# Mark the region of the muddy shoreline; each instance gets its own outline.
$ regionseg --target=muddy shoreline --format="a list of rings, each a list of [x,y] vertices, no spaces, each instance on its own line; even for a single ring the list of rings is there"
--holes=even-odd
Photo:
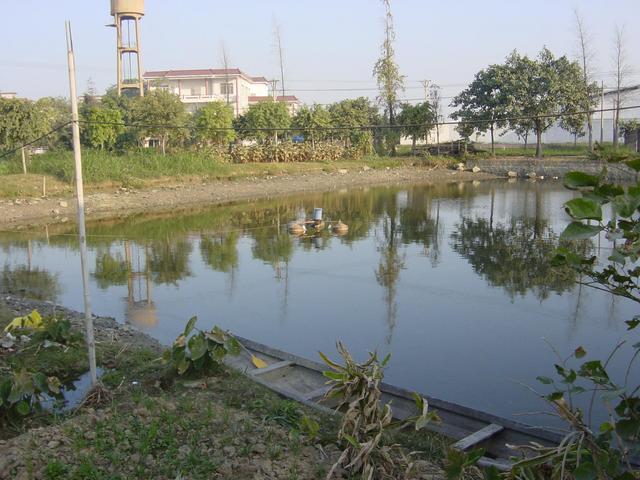
[[[441,168],[431,168],[415,166],[390,169],[372,169],[365,167],[358,169],[308,174],[256,177],[239,180],[218,180],[211,182],[174,182],[170,184],[142,190],[121,188],[108,192],[92,193],[85,196],[87,220],[93,220],[125,217],[129,215],[143,213],[158,213],[193,207],[201,207],[235,201],[267,198],[297,193],[322,192],[354,187],[380,185],[393,185],[413,183],[442,183],[497,178],[494,174],[463,172]],[[75,222],[76,203],[73,197],[57,197],[53,198],[24,198],[0,201],[0,230],[18,230],[36,226]]]

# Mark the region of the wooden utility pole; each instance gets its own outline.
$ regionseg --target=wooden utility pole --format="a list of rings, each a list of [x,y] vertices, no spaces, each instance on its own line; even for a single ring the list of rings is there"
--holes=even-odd
[[[21,149],[22,162],[23,174],[27,174],[26,158],[24,145]]]
[[[97,385],[97,376],[94,331],[90,297],[86,237],[83,183],[79,126],[78,103],[75,63],[71,30],[71,25],[68,20],[65,25],[66,29],[67,53],[71,109],[72,119],[71,123],[75,166],[75,185],[77,205],[78,236],[80,249],[81,271],[82,276],[86,337],[91,381],[92,385]]]
[[[602,145],[604,138],[604,117],[603,119],[604,111],[604,83],[605,82],[601,81],[601,85],[600,114],[600,144]]]

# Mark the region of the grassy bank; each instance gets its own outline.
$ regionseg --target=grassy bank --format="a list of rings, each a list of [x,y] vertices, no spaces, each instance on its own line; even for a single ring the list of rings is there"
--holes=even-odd
[[[235,371],[218,369],[199,377],[181,377],[160,362],[158,349],[132,342],[98,335],[98,363],[104,371],[102,380],[111,394],[99,402],[85,404],[81,408],[65,413],[36,412],[24,417],[5,418],[0,425],[0,478],[95,479],[154,478],[158,479],[261,478],[302,479],[323,478],[340,454],[336,442],[338,417],[322,414],[280,397]],[[86,361],[83,341],[70,348],[57,349],[54,362],[51,348],[39,348],[31,341],[10,352],[0,348],[0,372],[6,372],[13,365],[36,367],[48,375],[81,372]],[[441,479],[439,466],[446,446],[444,438],[424,432],[408,432],[395,433],[388,441],[401,444],[410,451],[419,450],[420,473],[434,473],[430,478]],[[13,314],[0,303],[0,326],[4,326]],[[319,430],[311,432],[303,428],[303,418],[318,421]]]
[[[83,179],[89,191],[122,186],[132,188],[140,188],[171,183],[205,182],[215,180],[230,180],[267,176],[309,174],[368,168],[375,169],[394,168],[411,165],[417,162],[427,165],[453,164],[454,159],[442,158],[427,160],[410,157],[383,157],[371,156],[360,159],[330,162],[280,163],[256,163],[236,164],[225,162],[204,153],[185,152],[162,155],[152,150],[148,150],[120,155],[88,150],[83,153]],[[46,193],[50,196],[62,195],[71,193],[74,176],[74,165],[71,152],[59,151],[32,156],[28,165],[28,175],[23,175],[21,160],[15,159],[0,163],[0,175],[4,179],[0,184],[0,198],[39,197],[42,193],[43,176],[46,178]]]

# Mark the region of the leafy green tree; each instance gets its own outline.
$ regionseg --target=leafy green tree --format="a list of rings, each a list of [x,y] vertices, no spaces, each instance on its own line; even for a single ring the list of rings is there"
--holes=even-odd
[[[507,93],[503,87],[505,83],[505,67],[498,65],[492,65],[487,68],[478,72],[470,85],[453,99],[452,106],[459,107],[451,116],[473,125],[475,131],[480,132],[490,131],[491,145],[491,153],[495,155],[494,138],[495,130],[506,125],[509,101]]]
[[[377,108],[373,106],[368,98],[364,97],[360,97],[355,99],[348,99],[337,102],[329,106],[328,110],[331,116],[333,125],[340,128],[335,131],[334,136],[344,142],[345,146],[354,146],[361,149],[365,153],[371,152],[373,145],[373,136],[370,131],[361,127],[378,124],[380,120]],[[342,127],[353,127],[353,129],[346,129]]]
[[[518,117],[528,117],[526,121],[533,120],[533,130],[536,135],[536,154],[537,158],[542,158],[542,134],[564,113],[570,113],[575,111],[575,105],[584,101],[584,93],[580,86],[584,83],[581,68],[577,62],[572,62],[565,56],[557,58],[545,47],[539,54],[537,59],[531,59],[526,56],[521,56],[516,50],[508,56],[504,66],[504,79],[501,83],[504,90],[509,99],[508,110],[508,115],[514,119],[509,122],[512,128],[519,125]]]
[[[233,231],[227,234],[221,234],[216,236],[202,235],[200,243],[200,249],[203,261],[213,269],[217,271],[228,273],[237,268],[239,259],[237,249],[238,238],[238,233]]]
[[[277,142],[278,129],[285,129],[290,127],[291,120],[287,106],[281,102],[276,102],[272,98],[255,104],[251,105],[248,110],[236,124],[240,127],[244,137],[263,142],[270,140]],[[258,130],[260,129],[274,129],[272,130]]]
[[[232,106],[219,101],[209,103],[194,114],[195,138],[199,143],[209,145],[213,144],[218,145],[224,145],[234,140],[236,135],[234,129],[232,131],[234,114]]]
[[[113,149],[119,136],[125,131],[122,118],[119,110],[106,107],[97,104],[88,106],[82,109],[82,118],[85,122],[82,126],[81,130],[83,142],[90,147],[111,150]]]
[[[187,132],[184,128],[186,121],[186,113],[184,105],[180,100],[178,96],[163,90],[157,89],[147,93],[144,97],[138,97],[131,102],[131,119],[137,126],[138,139],[155,138],[159,140],[162,153],[166,154],[166,146],[169,142],[183,140]]]
[[[20,146],[25,143],[32,141],[46,133],[48,125],[44,116],[40,114],[39,110],[33,101],[22,99],[4,99],[0,98],[0,148],[9,150]]]
[[[329,111],[321,105],[314,104],[312,107],[304,106],[296,113],[292,120],[292,127],[299,130],[302,135],[304,135],[305,139],[310,139],[312,146],[315,146],[315,141],[327,138],[330,135],[325,131],[314,129],[329,129],[332,125],[332,117]]]
[[[395,53],[393,44],[395,40],[395,31],[391,9],[390,0],[382,0],[386,10],[385,19],[385,34],[383,43],[381,47],[381,56],[374,65],[373,74],[377,81],[379,90],[379,102],[385,106],[385,111],[390,128],[386,137],[390,154],[396,155],[396,144],[400,136],[394,131],[393,126],[396,125],[395,111],[398,103],[398,92],[404,90],[404,76],[400,74],[398,66],[395,60]]]
[[[415,105],[411,105],[406,103],[401,106],[402,110],[397,119],[399,125],[401,125],[403,134],[412,138],[412,149],[415,150],[417,140],[425,140],[435,121],[435,113],[428,102],[424,102]]]
[[[44,97],[39,99],[35,102],[35,106],[46,125],[46,130],[49,131],[69,121],[71,117],[69,100],[61,97]],[[71,139],[70,128],[64,128],[45,137],[38,145],[51,149],[56,149],[67,148],[71,146]]]

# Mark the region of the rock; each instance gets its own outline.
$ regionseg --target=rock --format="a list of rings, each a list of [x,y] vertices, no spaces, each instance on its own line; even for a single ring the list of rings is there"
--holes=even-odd
[[[338,172],[340,174],[347,174],[348,172],[348,170],[346,169],[339,169]]]
[[[459,171],[464,171],[465,169],[464,165],[462,164],[458,164],[457,169]]]
[[[362,168],[363,171],[367,171],[371,170],[371,167],[370,167],[366,165],[365,164]]]
[[[527,174],[527,177],[533,179],[535,179],[537,176],[535,172],[531,172]]]
[[[129,458],[131,463],[139,463],[140,459],[141,458],[139,453],[133,453]]]
[[[57,448],[60,444],[60,442],[56,440],[52,440],[48,442],[47,447],[51,449],[53,449]]]
[[[20,205],[22,202],[21,200],[17,199],[13,202],[15,206],[16,205]]]
[[[65,201],[60,201],[59,204],[60,207],[64,208],[68,207],[68,203]]]
[[[252,449],[252,453],[261,454],[265,453],[266,452],[266,448],[264,444],[260,443],[256,443],[258,444],[253,445]]]
[[[148,467],[150,467],[154,465],[156,463],[152,454],[148,454],[145,458],[145,465]]]
[[[479,173],[481,171],[480,167],[476,166],[475,165],[472,169],[472,172],[475,173]]]
[[[186,445],[182,445],[178,450],[179,452],[179,456],[182,458],[188,456],[191,451],[190,447]]]
[[[223,448],[223,452],[225,455],[230,457],[235,456],[236,451],[235,447],[231,446],[227,446]]]
[[[84,434],[84,438],[88,440],[94,440],[96,437],[96,433],[93,431],[88,431]]]
[[[51,211],[52,215],[58,215],[60,214],[60,210],[58,209],[54,209]]]
[[[508,177],[511,178],[516,178],[518,176],[517,172],[513,171],[508,171],[507,174]]]

